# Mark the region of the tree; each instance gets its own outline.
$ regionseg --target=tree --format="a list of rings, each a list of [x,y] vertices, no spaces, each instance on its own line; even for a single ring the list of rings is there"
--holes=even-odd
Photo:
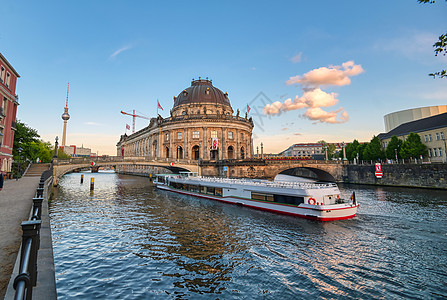
[[[426,147],[421,141],[419,134],[411,132],[407,138],[402,144],[400,153],[401,157],[405,159],[412,158],[417,158],[422,155],[422,156],[426,156],[428,152]]]
[[[445,34],[440,35],[438,41],[432,46],[435,48],[434,53],[435,51],[435,56],[438,56],[438,54],[442,54],[445,56],[447,53],[447,33]],[[441,78],[447,78],[447,71],[445,70],[441,70],[441,71],[428,74],[434,78],[438,77]],[[418,0],[419,3],[431,3],[429,4],[435,3],[435,0]]]
[[[37,149],[36,148],[35,143],[39,142],[39,135],[36,130],[29,127],[25,124],[17,120],[16,127],[16,131],[14,136],[13,157],[14,161],[19,161],[19,149],[21,149],[21,160],[32,160],[32,158]]]
[[[71,156],[67,154],[62,150],[64,149],[58,148],[58,158],[61,159],[70,159],[71,157]]]
[[[327,150],[324,148],[322,149],[326,151],[327,151],[328,159],[332,159],[334,156],[335,148],[336,148],[334,144],[329,144],[323,140],[321,140],[317,142],[320,143],[324,145],[324,147],[328,147],[327,148]],[[326,153],[323,154],[326,155]]]
[[[349,143],[346,147],[346,156],[349,161],[353,161],[357,156],[358,152],[359,143],[356,139],[351,143]]]
[[[370,142],[365,148],[363,152],[364,159],[367,160],[373,160],[375,161],[384,158],[384,153],[381,148],[381,144],[380,141],[377,136],[373,136],[373,137]]]
[[[396,156],[396,148],[397,150],[397,155],[398,159],[402,157],[400,155],[399,151],[400,152],[403,141],[398,138],[396,137],[398,136],[393,135],[385,151],[386,155],[386,158],[395,158]]]

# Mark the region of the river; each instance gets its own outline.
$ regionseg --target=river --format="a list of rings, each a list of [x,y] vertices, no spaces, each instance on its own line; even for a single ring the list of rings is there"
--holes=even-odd
[[[153,187],[147,178],[105,172],[96,174],[84,173],[84,184],[80,183],[80,173],[69,174],[62,177],[50,207],[58,298],[64,299],[310,299],[363,298],[410,299],[434,299],[447,297],[447,191],[351,185],[340,185],[341,194],[348,198],[354,190],[361,206],[355,219],[330,222],[320,222],[265,212],[224,203],[161,191]],[[89,190],[91,176],[95,177],[95,189],[92,194]]]

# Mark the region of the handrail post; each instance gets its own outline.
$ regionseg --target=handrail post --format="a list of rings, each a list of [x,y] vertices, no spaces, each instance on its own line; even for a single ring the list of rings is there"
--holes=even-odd
[[[40,240],[40,236],[41,220],[32,220],[30,221],[23,221],[21,225],[23,233],[22,236],[22,244],[20,266],[20,273],[16,279],[20,278],[29,274],[30,282],[29,286],[26,286],[26,299],[32,299],[32,287],[36,285],[37,281],[37,252],[39,248]],[[31,250],[28,254],[26,250],[27,241],[30,237],[32,242],[31,245]],[[28,266],[22,264],[28,261]]]
[[[36,217],[34,215],[37,207],[37,220],[41,220],[41,215],[42,207],[43,197],[35,197],[37,198],[33,198],[33,214],[32,218]]]

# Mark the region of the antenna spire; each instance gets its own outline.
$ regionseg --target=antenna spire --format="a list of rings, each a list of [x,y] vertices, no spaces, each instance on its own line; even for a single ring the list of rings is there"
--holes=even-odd
[[[68,109],[68,102],[69,88],[69,83],[68,81],[67,91],[66,106]]]

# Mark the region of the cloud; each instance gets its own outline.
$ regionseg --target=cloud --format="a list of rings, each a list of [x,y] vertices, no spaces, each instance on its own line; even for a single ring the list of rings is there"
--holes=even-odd
[[[117,50],[112,54],[111,54],[109,58],[111,59],[115,59],[117,55],[118,55],[123,52],[132,48],[132,46],[128,45],[129,46],[125,46]]]
[[[351,84],[350,77],[358,75],[365,72],[361,65],[357,65],[352,61],[348,61],[339,66],[335,66],[323,67],[316,69],[310,71],[301,76],[290,77],[286,84],[302,84],[303,96],[296,96],[294,100],[291,98],[286,99],[284,102],[278,101],[265,105],[263,112],[267,115],[279,115],[280,113],[293,110],[306,109],[306,111],[300,116],[319,123],[337,124],[346,122],[350,119],[348,113],[342,108],[332,111],[323,110],[322,108],[334,106],[339,102],[337,93],[328,93],[322,90],[319,86],[327,85],[342,86]]]
[[[301,84],[307,87],[318,87],[324,85],[331,85],[340,86],[349,85],[351,82],[350,77],[358,75],[364,72],[364,70],[361,65],[355,65],[354,61],[348,61],[339,66],[335,66],[323,67],[316,69],[310,71],[302,76],[297,75],[289,78],[286,82],[287,85],[297,84]]]
[[[349,120],[349,116],[348,113],[341,108],[335,111],[327,112],[318,107],[314,107],[316,108],[309,108],[302,116],[311,120],[316,121],[318,122],[316,123],[323,123],[338,124],[343,123]]]
[[[264,114],[273,115],[288,111],[306,108],[327,107],[335,105],[338,101],[336,93],[327,93],[318,88],[314,89],[305,89],[304,95],[300,97],[298,96],[293,100],[290,98],[284,101],[284,103],[277,101],[271,104],[267,104],[264,108]]]
[[[296,55],[290,59],[293,63],[297,63],[301,62],[302,58],[302,52],[300,52],[300,53]]]
[[[285,127],[285,128],[280,129],[283,131],[286,131],[290,128]]]
[[[85,125],[96,126],[103,126],[103,124],[98,123],[90,121],[86,122],[84,122]]]

